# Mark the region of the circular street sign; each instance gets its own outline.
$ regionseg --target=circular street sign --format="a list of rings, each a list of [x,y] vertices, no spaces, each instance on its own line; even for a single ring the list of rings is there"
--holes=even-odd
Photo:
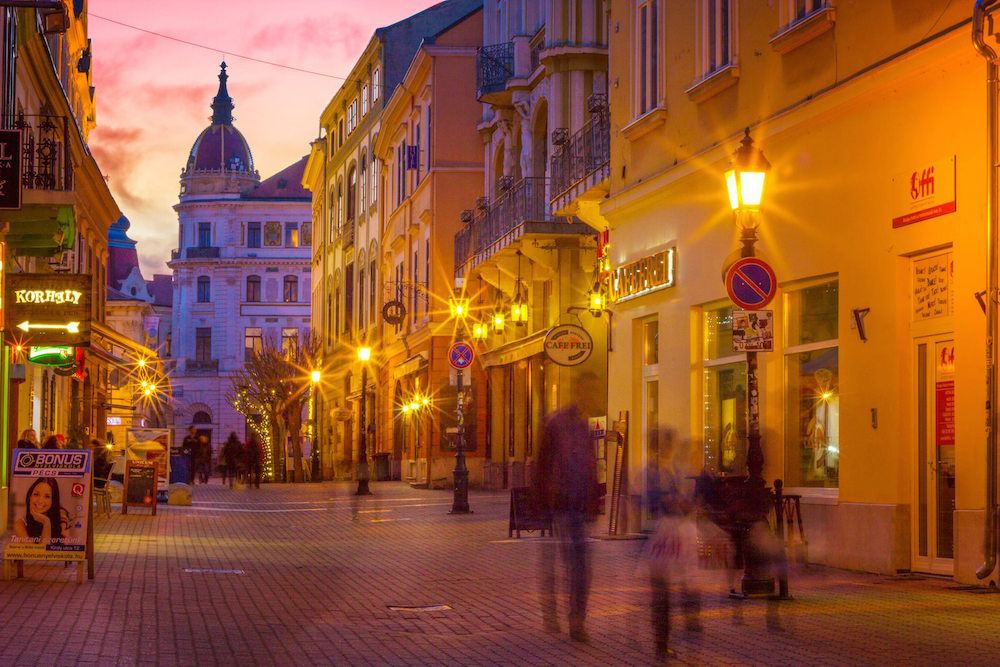
[[[590,356],[593,350],[593,339],[587,331],[578,325],[567,324],[554,327],[547,332],[543,345],[544,350],[549,359],[560,366],[574,366],[584,363]]]
[[[460,341],[453,344],[449,351],[449,362],[452,367],[458,370],[463,370],[470,367],[475,357],[475,353],[472,347],[467,343]]]
[[[767,263],[757,257],[748,257],[736,261],[726,272],[725,283],[728,294],[733,303],[742,309],[749,310],[754,310],[766,307],[774,297],[776,290],[776,279],[774,271]]]

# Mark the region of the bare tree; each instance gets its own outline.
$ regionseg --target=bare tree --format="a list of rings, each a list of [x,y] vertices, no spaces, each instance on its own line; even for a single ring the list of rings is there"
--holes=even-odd
[[[281,348],[268,339],[260,351],[251,355],[246,361],[243,368],[231,376],[231,392],[227,398],[236,410],[251,420],[260,419],[254,427],[269,446],[274,479],[285,479],[284,443],[290,438],[294,467],[291,478],[293,482],[304,480],[301,440],[302,436],[303,412],[309,398],[310,374],[318,360],[319,341],[307,332],[299,341]]]

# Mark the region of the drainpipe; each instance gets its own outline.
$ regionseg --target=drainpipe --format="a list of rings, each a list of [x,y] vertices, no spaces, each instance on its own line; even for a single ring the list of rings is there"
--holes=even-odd
[[[992,34],[992,13],[1000,0],[977,0],[974,7],[972,26],[972,40],[976,50],[987,60],[987,130],[988,138],[987,247],[988,276],[986,314],[986,497],[984,531],[984,561],[975,574],[980,579],[985,579],[995,570],[997,561],[997,461],[998,447],[997,424],[997,405],[998,298],[997,289],[998,267],[997,261],[998,223],[997,205],[1000,194],[998,179],[998,95],[1000,91],[998,80],[998,53],[983,40],[988,25]]]

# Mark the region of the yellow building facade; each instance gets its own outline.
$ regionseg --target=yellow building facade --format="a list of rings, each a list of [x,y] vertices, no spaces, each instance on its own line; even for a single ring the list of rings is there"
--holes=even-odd
[[[610,230],[608,287],[615,301],[608,413],[629,417],[626,530],[640,530],[649,520],[642,498],[649,472],[659,465],[684,465],[725,477],[746,473],[746,358],[732,347],[743,329],[724,285],[723,272],[739,255],[739,235],[722,176],[746,129],[770,162],[755,253],[773,266],[778,286],[773,302],[773,351],[759,353],[760,411],[766,480],[783,479],[786,493],[800,494],[810,561],[875,572],[924,571],[971,581],[982,560],[984,509],[984,314],[974,294],[985,289],[985,66],[970,44],[969,5],[956,3],[933,11],[907,3],[778,2],[635,2],[611,2],[611,195],[598,207]],[[634,271],[663,252],[671,255],[674,271],[667,281]]]

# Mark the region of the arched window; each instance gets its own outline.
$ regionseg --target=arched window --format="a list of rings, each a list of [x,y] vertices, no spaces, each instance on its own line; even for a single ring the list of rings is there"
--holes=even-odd
[[[346,219],[348,224],[353,223],[356,217],[357,197],[357,169],[353,166],[349,169],[346,199]]]
[[[283,299],[285,303],[294,303],[298,302],[298,280],[297,276],[289,275],[285,275],[283,283]]]
[[[204,411],[198,411],[193,415],[192,422],[194,424],[212,424],[212,419],[210,414]]]
[[[247,276],[246,283],[246,302],[261,302],[261,277],[256,275]]]
[[[207,276],[199,276],[197,279],[197,303],[207,303],[211,301],[210,278]]]

